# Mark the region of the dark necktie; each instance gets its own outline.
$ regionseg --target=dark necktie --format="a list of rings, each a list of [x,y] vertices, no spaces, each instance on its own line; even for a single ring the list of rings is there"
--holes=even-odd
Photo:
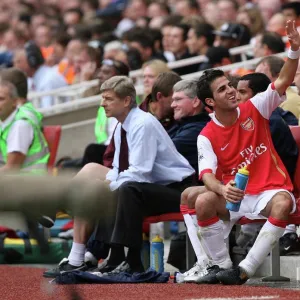
[[[126,131],[121,126],[121,141],[120,146],[119,163],[119,173],[129,168],[128,151],[128,146],[126,136]]]

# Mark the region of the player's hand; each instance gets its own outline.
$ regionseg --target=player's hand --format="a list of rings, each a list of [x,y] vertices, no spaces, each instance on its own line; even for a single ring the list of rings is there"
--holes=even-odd
[[[300,36],[295,24],[295,21],[288,20],[286,24],[286,31],[289,42],[293,51],[297,51],[299,49],[300,45]]]
[[[223,188],[222,194],[226,201],[234,203],[239,203],[243,198],[245,194],[244,195],[244,191],[239,189],[235,187],[235,182],[232,180],[226,184]]]

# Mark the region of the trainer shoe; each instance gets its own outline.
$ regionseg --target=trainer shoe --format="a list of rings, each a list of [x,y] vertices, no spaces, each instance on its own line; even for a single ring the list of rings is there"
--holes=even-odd
[[[197,282],[197,280],[201,277],[202,277],[205,272],[206,268],[210,266],[206,266],[200,265],[197,261],[194,266],[189,270],[182,274],[184,277],[183,281],[187,283],[193,283]]]
[[[300,250],[300,244],[299,239],[296,233],[292,232],[293,233],[288,233],[284,235],[279,239],[279,243],[280,255],[282,256],[299,254]]]
[[[99,265],[98,263],[98,266],[92,269],[88,270],[88,271],[92,273],[96,272],[99,273],[99,272],[105,274],[103,273],[108,273],[116,269],[119,266],[114,265],[110,265],[108,262],[108,259],[103,260]]]
[[[54,225],[56,218],[56,216],[54,215],[51,215],[47,216],[41,216],[38,220],[38,221],[43,227],[50,228]]]
[[[237,267],[225,270],[223,270],[217,273],[216,276],[217,280],[219,280],[222,284],[227,285],[241,285],[245,283],[249,278],[245,271],[240,267],[239,266]]]
[[[69,265],[69,260],[66,258],[64,258],[58,265],[58,266],[52,269],[48,270],[47,270],[43,273],[43,277],[50,278],[54,278],[61,274],[63,272],[82,271],[86,271],[89,267],[86,263],[82,263],[82,265],[80,266],[74,266],[70,264]]]
[[[217,274],[218,273],[223,270],[218,265],[214,265],[212,266],[208,266],[204,269],[203,269],[202,273],[200,273],[197,279],[196,281],[195,279],[195,283],[202,284],[214,284],[219,283],[219,281],[216,276]]]

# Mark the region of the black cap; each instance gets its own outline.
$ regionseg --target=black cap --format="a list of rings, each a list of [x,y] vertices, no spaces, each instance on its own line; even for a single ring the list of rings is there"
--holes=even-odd
[[[248,44],[251,38],[251,34],[250,31],[247,26],[241,24],[233,23],[224,23],[219,30],[212,32],[216,35],[226,38],[237,40],[239,40],[242,45],[244,44]]]

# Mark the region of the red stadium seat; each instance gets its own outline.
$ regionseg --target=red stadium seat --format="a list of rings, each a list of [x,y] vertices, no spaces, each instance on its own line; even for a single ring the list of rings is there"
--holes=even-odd
[[[48,163],[48,169],[50,170],[54,167],[57,153],[60,140],[61,132],[61,126],[45,126],[43,129],[43,131],[45,138],[47,141],[50,153],[50,157]]]

